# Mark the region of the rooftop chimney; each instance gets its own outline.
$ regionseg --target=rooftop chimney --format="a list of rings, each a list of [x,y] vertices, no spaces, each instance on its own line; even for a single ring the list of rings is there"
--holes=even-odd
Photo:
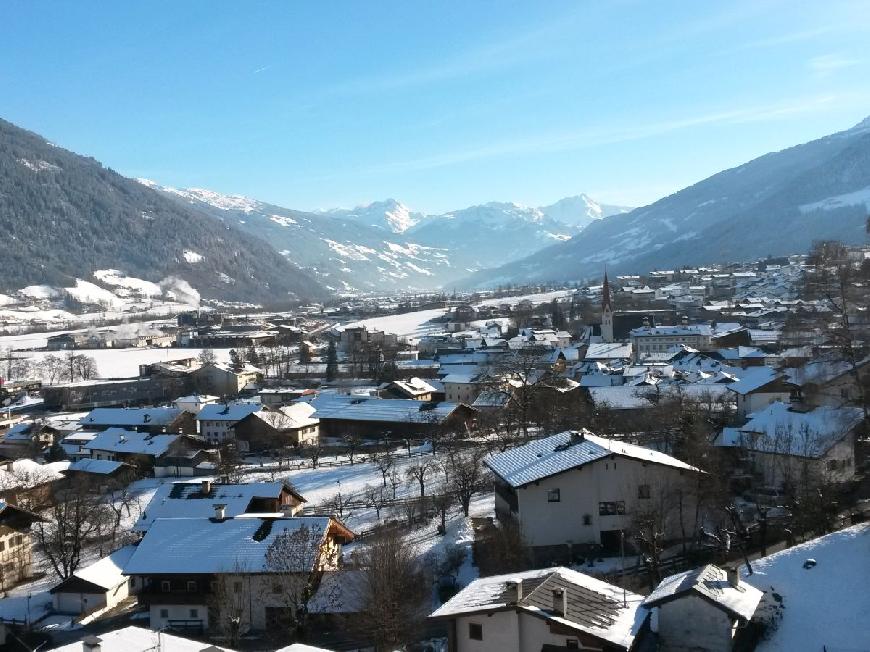
[[[728,582],[732,587],[736,588],[740,588],[740,582],[739,571],[737,567],[730,567],[726,569]]]
[[[515,602],[518,603],[522,601],[523,597],[522,580],[518,578],[511,580],[512,585],[513,583],[515,594]]]
[[[567,591],[563,588],[559,588],[552,591],[553,607],[553,612],[558,615],[565,616],[567,612]]]
[[[681,319],[682,326],[683,325],[688,325],[689,322],[688,317],[687,315],[683,315]]]
[[[226,504],[220,504],[216,503],[214,506],[214,517],[216,520],[223,521],[226,517],[225,512]]]
[[[210,479],[203,479],[201,482],[201,493],[204,495],[210,495],[212,487],[212,483]]]
[[[101,640],[98,636],[91,635],[82,640],[83,651],[84,650],[88,652],[100,652],[101,648]]]

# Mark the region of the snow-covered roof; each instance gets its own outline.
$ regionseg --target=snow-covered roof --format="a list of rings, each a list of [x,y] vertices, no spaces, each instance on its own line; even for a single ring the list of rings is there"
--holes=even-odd
[[[644,601],[644,606],[653,607],[688,594],[697,595],[713,603],[726,611],[734,617],[747,621],[751,619],[763,594],[756,588],[741,582],[735,587],[729,584],[727,571],[711,564],[705,566],[669,576],[663,579],[649,596]]]
[[[804,543],[752,562],[754,574],[743,577],[744,581],[771,595],[775,593],[783,603],[782,618],[765,639],[759,642],[756,651],[763,652],[790,650],[867,650],[870,637],[867,615],[870,611],[870,593],[867,589],[867,579],[870,575],[870,524],[863,523]],[[817,563],[809,569],[803,566],[809,558]]]
[[[42,464],[30,459],[19,459],[12,462],[12,471],[0,466],[0,490],[21,489],[27,489],[59,479],[63,477],[62,472],[69,467],[70,461],[62,461]]]
[[[782,377],[780,373],[770,367],[762,366],[757,367],[750,367],[738,373],[740,378],[737,382],[729,384],[729,389],[739,394],[747,394],[756,390]]]
[[[393,382],[394,385],[413,397],[414,396],[435,392],[437,390],[427,382],[420,378],[414,377],[406,381],[398,380]]]
[[[596,343],[590,344],[585,355],[585,360],[608,359],[630,359],[632,356],[632,345],[629,343],[623,343],[615,342],[613,343]]]
[[[127,466],[123,462],[85,458],[72,463],[66,471],[73,472],[80,472],[106,475],[110,475],[122,467]]]
[[[316,408],[315,417],[321,419],[335,419],[399,423],[422,423],[441,422],[448,418],[461,404],[450,402],[429,403],[405,399],[381,399],[374,397],[352,396],[344,396],[323,393],[309,401]]]
[[[811,411],[795,411],[787,404],[777,401],[769,405],[762,410],[751,415],[748,422],[739,428],[741,435],[741,446],[760,452],[794,455],[804,457],[820,457],[834,445],[848,435],[864,418],[863,410],[856,407],[843,407],[837,408],[826,406],[818,407]]]
[[[257,403],[245,402],[235,402],[231,403],[213,403],[205,405],[199,412],[196,417],[198,421],[219,421],[236,422],[261,409],[261,405]]]
[[[179,436],[172,434],[153,434],[128,431],[121,428],[108,428],[81,448],[92,451],[97,450],[119,453],[152,455],[158,457],[166,453]]]
[[[127,578],[123,574],[123,570],[135,550],[135,546],[130,545],[121,548],[108,556],[74,572],[72,576],[107,590],[112,589],[126,582]],[[62,582],[52,590],[52,593],[62,590],[63,586],[66,582]]]
[[[586,633],[608,642],[629,649],[648,612],[642,607],[643,597],[579,572],[564,567],[557,567],[482,578],[475,580],[434,612],[430,618],[451,618],[464,615],[515,609],[540,616],[554,622]],[[553,591],[561,589],[567,592],[567,614],[561,615],[553,610]],[[517,601],[516,583],[522,584],[522,598]]]
[[[189,481],[160,484],[150,502],[132,528],[136,531],[145,531],[159,518],[189,518],[214,516],[214,504],[225,504],[225,515],[229,517],[238,516],[246,512],[254,499],[259,498],[277,499],[285,487],[283,482],[257,482],[242,484],[228,484],[212,483],[208,495],[202,494],[202,481]],[[296,494],[300,500],[305,501],[301,495]]]
[[[211,518],[163,518],[155,520],[136,549],[125,569],[127,575],[152,574],[183,574],[228,572],[263,573],[271,572],[265,555],[273,541],[284,532],[300,533],[303,528],[308,528],[308,535],[300,534],[311,546],[292,561],[296,570],[302,572],[312,568],[317,557],[319,545],[337,523],[328,517],[311,517],[297,516],[286,518],[228,518],[222,521]]]
[[[275,409],[263,409],[252,414],[274,428],[279,430],[294,429],[315,425],[319,423],[318,419],[314,417],[315,409],[311,404],[304,403],[295,403]]]
[[[490,390],[481,392],[472,404],[473,408],[502,408],[507,405],[511,398],[511,393],[501,390]]]
[[[173,423],[183,411],[176,407],[157,407],[155,408],[97,408],[88,413],[80,422],[82,426],[92,427],[127,426],[167,426]]]
[[[100,652],[151,652],[155,650],[162,652],[200,652],[207,646],[201,642],[188,639],[166,633],[133,626],[102,633],[96,636],[100,641]],[[87,649],[80,640],[51,649],[55,652],[82,652]],[[215,648],[224,652],[232,652],[230,648],[219,647]]]
[[[587,430],[577,431],[568,431],[530,442],[504,452],[491,455],[485,460],[488,467],[500,477],[514,487],[519,487],[584,465],[612,455],[618,455],[646,462],[664,465],[683,470],[697,471],[697,469],[669,455],[643,447],[597,436]]]

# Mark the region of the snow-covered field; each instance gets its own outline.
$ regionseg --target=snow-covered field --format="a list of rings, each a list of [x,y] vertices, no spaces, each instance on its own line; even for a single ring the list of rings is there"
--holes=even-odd
[[[524,300],[528,300],[535,305],[550,302],[554,299],[558,299],[570,296],[573,292],[570,290],[558,290],[553,292],[531,294],[516,296],[488,299],[479,302],[474,305],[481,306],[498,306],[504,304],[515,305]]]
[[[198,356],[202,349],[194,348],[132,348],[128,349],[77,349],[75,353],[93,357],[96,363],[99,377],[104,378],[119,378],[135,376],[139,374],[139,365],[157,362],[165,362]],[[30,353],[28,357],[35,363],[50,354],[63,355],[64,352],[51,352],[39,351]],[[213,349],[218,362],[229,362],[229,348]]]
[[[444,309],[433,309],[367,319],[342,325],[340,329],[355,326],[364,326],[370,329],[379,330],[405,337],[418,338],[428,334],[441,332],[442,328],[438,325],[429,323],[433,319],[441,316],[447,311]]]

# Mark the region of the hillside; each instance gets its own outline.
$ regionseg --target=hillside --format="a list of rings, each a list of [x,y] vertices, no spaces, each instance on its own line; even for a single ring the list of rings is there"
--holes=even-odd
[[[523,259],[477,273],[464,282],[471,287],[513,282],[543,280],[574,280],[599,276],[604,265],[617,272],[641,273],[654,269],[713,262],[745,260],[808,250],[814,240],[833,238],[853,243],[865,240],[865,222],[870,206],[870,118],[851,129],[775,153],[768,154],[743,165],[721,172],[648,206],[597,221],[571,240],[548,247]]]
[[[180,206],[141,184],[120,175],[93,160],[55,146],[39,136],[0,119],[0,233],[0,253],[4,262],[0,290],[11,291],[35,284],[57,287],[75,285],[75,278],[92,280],[96,270],[117,269],[130,276],[157,283],[169,277],[184,279],[207,298],[238,301],[273,301],[322,297],[327,293],[323,286],[281,256],[265,242],[190,207]]]

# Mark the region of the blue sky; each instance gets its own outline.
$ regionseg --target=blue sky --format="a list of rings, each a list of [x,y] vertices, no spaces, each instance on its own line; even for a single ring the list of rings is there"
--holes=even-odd
[[[299,209],[350,206],[392,196],[421,211],[438,212],[494,200],[540,205],[583,191],[603,202],[642,205],[755,156],[847,128],[870,114],[870,2],[650,2],[508,1],[370,2],[50,2],[6,0],[0,13],[0,117],[40,133],[59,145],[93,157],[124,174],[179,187],[193,186],[246,195]]]

